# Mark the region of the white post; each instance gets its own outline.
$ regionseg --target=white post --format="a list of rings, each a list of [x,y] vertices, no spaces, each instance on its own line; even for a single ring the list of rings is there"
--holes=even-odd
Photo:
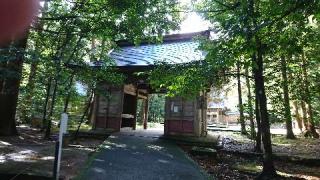
[[[68,116],[66,113],[62,113],[61,116],[60,126],[59,135],[59,145],[58,154],[57,165],[56,176],[56,180],[60,179],[59,178],[60,166],[61,157],[61,153],[63,138],[63,134],[67,133]]]

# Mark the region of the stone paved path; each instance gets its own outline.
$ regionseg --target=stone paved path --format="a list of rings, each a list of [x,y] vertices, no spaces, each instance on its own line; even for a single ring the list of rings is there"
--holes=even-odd
[[[103,146],[104,147],[93,160],[86,171],[82,173],[80,179],[87,180],[200,180],[209,179],[206,173],[201,170],[199,166],[195,164],[192,160],[187,157],[185,153],[174,144],[168,141],[160,139],[154,136],[134,135],[127,133],[118,133],[109,137]]]

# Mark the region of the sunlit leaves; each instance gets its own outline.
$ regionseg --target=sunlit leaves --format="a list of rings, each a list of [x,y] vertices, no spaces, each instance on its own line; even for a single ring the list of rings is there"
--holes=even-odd
[[[57,106],[61,106],[71,88],[72,94],[75,90],[73,83],[70,88],[67,82],[75,74],[75,80],[84,84],[90,88],[95,89],[99,82],[108,82],[114,84],[118,84],[124,81],[123,75],[119,74],[114,67],[114,63],[108,56],[109,52],[116,47],[116,41],[121,40],[127,40],[136,43],[151,40],[156,40],[160,41],[162,35],[172,29],[176,29],[180,20],[178,11],[180,7],[177,0],[172,1],[162,0],[75,0],[69,1],[59,0],[47,1],[43,7],[37,23],[32,26],[29,35],[27,53],[25,64],[25,79],[22,81],[30,81],[28,78],[30,74],[30,65],[36,66],[36,74],[33,78],[35,90],[21,91],[21,100],[29,93],[36,97],[33,102],[38,107],[44,100],[45,91],[50,79],[58,83]],[[91,67],[93,62],[99,62],[98,67]],[[50,89],[50,97],[54,93]],[[25,88],[24,83],[21,89]]]

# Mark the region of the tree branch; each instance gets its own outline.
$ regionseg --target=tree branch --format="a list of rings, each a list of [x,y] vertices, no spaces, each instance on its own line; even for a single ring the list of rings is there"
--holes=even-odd
[[[254,29],[254,32],[258,32],[261,29],[265,27],[274,25],[276,23],[281,20],[290,15],[299,9],[305,7],[303,6],[302,5],[300,1],[297,1],[294,6],[294,7],[291,8],[287,10],[281,15],[275,19],[271,21],[266,22],[260,25]]]

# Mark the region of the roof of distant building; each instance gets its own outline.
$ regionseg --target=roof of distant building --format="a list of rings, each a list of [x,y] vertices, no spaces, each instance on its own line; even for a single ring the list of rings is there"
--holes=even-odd
[[[217,102],[219,103],[213,102],[209,102],[207,107],[209,108],[216,109],[220,108],[221,109],[225,108],[225,106],[224,102]]]

